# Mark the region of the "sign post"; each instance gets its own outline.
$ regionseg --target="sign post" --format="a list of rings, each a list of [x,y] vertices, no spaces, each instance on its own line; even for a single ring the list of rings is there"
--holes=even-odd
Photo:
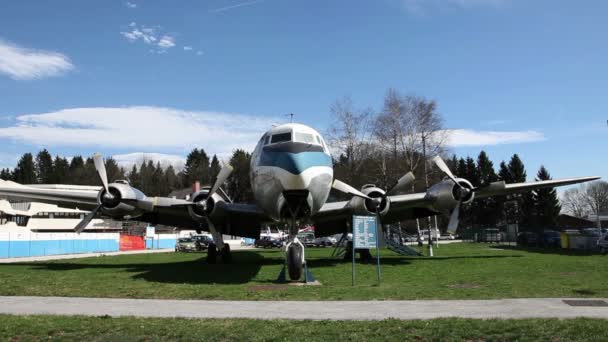
[[[376,216],[355,216],[353,218],[353,225],[352,223],[353,230],[352,253],[352,284],[354,287],[355,279],[355,255],[356,249],[377,249],[377,264],[378,284],[380,284],[381,279],[380,260],[379,237],[379,228],[378,221]]]

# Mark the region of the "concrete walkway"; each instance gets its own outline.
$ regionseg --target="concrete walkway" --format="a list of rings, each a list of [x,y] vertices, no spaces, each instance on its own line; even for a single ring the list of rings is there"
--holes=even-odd
[[[140,250],[128,251],[106,252],[91,253],[69,254],[56,255],[42,256],[28,257],[14,258],[0,258],[0,264],[13,263],[23,262],[44,261],[55,260],[72,259],[93,257],[106,256],[126,255],[133,254],[140,254],[161,253],[174,252],[173,247],[168,249],[152,249]]]
[[[430,300],[408,301],[228,301],[182,300],[120,299],[56,297],[0,297],[0,313],[20,315],[41,314],[63,315],[163,317],[208,318],[296,319],[327,320],[379,320],[393,318],[406,320],[419,319],[430,319],[444,317],[483,318],[571,318],[577,317],[608,318],[608,307],[588,307],[572,306],[565,304],[561,298],[512,299],[490,300]]]

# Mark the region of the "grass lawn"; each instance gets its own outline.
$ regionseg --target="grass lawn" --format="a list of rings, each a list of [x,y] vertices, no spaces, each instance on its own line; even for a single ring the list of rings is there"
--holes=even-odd
[[[0,316],[0,340],[23,341],[39,340],[110,341],[165,341],[169,340],[226,341],[276,341],[280,340],[331,341],[372,341],[383,340],[404,341],[409,340],[424,341],[608,341],[608,332],[605,320],[582,319],[566,320],[493,320],[441,319],[425,321],[409,321],[389,320],[377,322],[363,321],[347,321],[343,322],[327,321],[293,321],[279,320],[271,321],[249,320],[208,320],[137,318],[125,317],[121,318],[64,316]]]
[[[383,250],[382,285],[376,286],[376,265],[357,265],[357,285],[351,287],[351,263],[330,258],[331,248],[306,249],[311,270],[322,285],[301,287],[274,283],[283,263],[283,254],[278,250],[243,250],[234,252],[234,263],[229,265],[205,263],[205,254],[169,253],[116,256],[0,265],[0,295],[71,296],[143,298],[274,300],[312,300],[461,299],[515,298],[520,297],[608,297],[608,257],[597,255],[566,255],[557,250],[551,253],[542,250],[530,251],[493,248],[486,244],[455,243],[441,246],[435,250],[436,257],[403,257]]]

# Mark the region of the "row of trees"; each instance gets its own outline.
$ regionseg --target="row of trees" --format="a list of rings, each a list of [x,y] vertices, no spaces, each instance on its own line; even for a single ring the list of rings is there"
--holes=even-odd
[[[188,154],[184,170],[177,170],[170,164],[163,169],[160,161],[155,161],[143,159],[134,165],[128,172],[118,165],[114,159],[110,158],[104,160],[109,181],[125,179],[129,181],[131,185],[141,190],[148,196],[167,196],[170,192],[191,186],[195,181],[199,181],[202,185],[212,184],[221,168],[220,162],[215,154],[210,158],[203,149],[196,148]],[[44,149],[34,157],[31,153],[24,153],[13,170],[7,169],[0,170],[0,179],[10,180],[23,184],[64,184],[87,185],[99,185],[99,180],[92,158],[85,159],[81,156],[75,156],[71,160],[58,156],[52,157],[48,150]],[[250,154],[242,150],[235,150],[229,162],[235,167],[235,172],[228,182],[226,187],[229,194],[236,199],[247,201],[252,199],[248,174]]]

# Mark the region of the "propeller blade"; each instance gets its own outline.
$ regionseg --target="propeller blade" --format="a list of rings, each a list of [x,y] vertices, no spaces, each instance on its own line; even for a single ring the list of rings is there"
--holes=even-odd
[[[412,183],[415,179],[415,177],[413,173],[412,172],[408,172],[408,173],[401,177],[398,181],[387,193],[387,195],[392,195],[408,189],[408,188]]]
[[[107,174],[105,166],[102,155],[98,153],[96,153],[93,157],[94,165],[100,179],[102,183],[103,187],[107,194],[108,192],[109,194],[109,188],[108,183]]]
[[[226,164],[220,171],[215,182],[208,195],[209,198],[215,193],[226,180],[229,177],[233,170],[233,168],[230,164]]]
[[[460,184],[459,184],[455,177],[447,165],[439,155],[438,155],[433,158],[434,162],[440,170],[457,185],[461,188],[466,189]]]
[[[366,199],[373,200],[372,198],[364,194],[358,190],[347,184],[335,179],[332,185],[333,188],[344,193],[359,197]]]
[[[448,232],[453,233],[455,232],[458,226],[459,220],[459,213],[461,204],[459,201],[458,203],[452,212],[450,216],[450,217],[447,229]]]
[[[102,205],[98,205],[100,206],[95,207],[92,211],[83,218],[83,220],[78,223],[74,229],[76,233],[81,233],[86,227],[94,217]]]

